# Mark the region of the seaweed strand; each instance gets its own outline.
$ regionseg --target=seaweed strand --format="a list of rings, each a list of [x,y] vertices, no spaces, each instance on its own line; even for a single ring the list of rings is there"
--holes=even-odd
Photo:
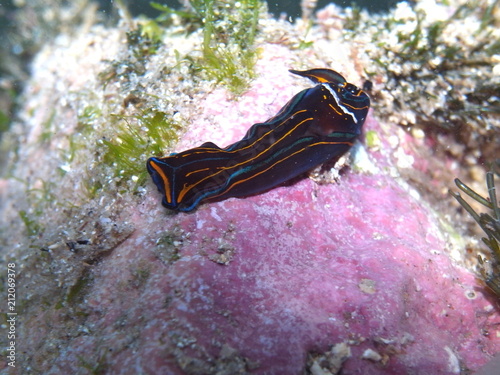
[[[493,172],[491,171],[486,173],[486,182],[489,200],[483,197],[474,191],[457,178],[454,182],[460,190],[479,203],[492,211],[491,213],[478,213],[464,200],[460,194],[449,190],[449,192],[459,203],[474,219],[485,233],[487,237],[483,237],[482,240],[490,250],[484,258],[480,255],[477,256],[480,267],[479,270],[481,278],[489,289],[500,299],[500,212],[499,203],[497,199]]]

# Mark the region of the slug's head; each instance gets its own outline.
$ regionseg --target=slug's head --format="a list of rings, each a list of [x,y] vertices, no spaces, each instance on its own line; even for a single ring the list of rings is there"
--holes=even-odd
[[[336,103],[331,105],[337,104],[338,108],[357,125],[360,130],[364,123],[370,107],[370,98],[363,90],[352,84],[346,82],[342,84],[330,83],[331,82],[322,84],[327,88],[328,88]]]
[[[308,78],[315,83],[319,84],[323,87],[325,92],[329,92],[328,105],[333,109],[334,117],[343,121],[339,122],[335,122],[335,125],[341,125],[344,130],[352,132],[359,135],[363,124],[367,116],[370,105],[370,100],[367,94],[362,90],[356,86],[346,81],[344,77],[337,72],[329,69],[310,69],[312,70],[302,71],[290,70],[291,73],[299,75]]]

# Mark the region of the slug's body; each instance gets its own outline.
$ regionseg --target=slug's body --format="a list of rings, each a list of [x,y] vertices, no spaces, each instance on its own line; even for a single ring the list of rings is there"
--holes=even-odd
[[[265,122],[253,125],[243,139],[223,149],[210,142],[189,150],[163,158],[150,158],[147,162],[148,171],[163,197],[162,204],[167,208],[179,211],[191,211],[205,200],[221,199],[251,195],[265,191],[291,179],[327,161],[338,158],[348,150],[359,135],[368,112],[370,101],[367,95],[357,87],[347,82],[340,74],[328,69],[314,69],[306,71],[291,71],[291,72],[311,79],[317,86],[302,91],[293,97],[276,115]]]

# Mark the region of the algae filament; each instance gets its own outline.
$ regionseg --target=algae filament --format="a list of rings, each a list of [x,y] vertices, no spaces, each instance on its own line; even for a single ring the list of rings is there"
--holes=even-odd
[[[223,84],[234,94],[239,94],[246,90],[250,80],[254,75],[253,69],[256,61],[257,51],[254,45],[258,22],[263,3],[258,0],[227,1],[213,0],[194,0],[189,3],[189,8],[182,11],[176,11],[164,5],[156,3],[150,4],[156,9],[163,13],[156,20],[165,21],[175,14],[184,21],[186,31],[192,30],[201,27],[203,40],[201,48],[201,55],[192,53],[184,58],[192,63],[193,73],[200,71],[204,72],[207,78]]]
[[[500,299],[500,212],[499,203],[497,199],[493,172],[487,172],[486,177],[486,182],[489,196],[489,200],[478,194],[458,179],[455,179],[455,183],[460,190],[479,203],[491,210],[491,214],[487,213],[476,213],[468,203],[461,197],[460,193],[455,193],[450,190],[450,193],[475,220],[487,236],[482,238],[483,242],[487,245],[490,250],[485,259],[479,255],[478,256],[480,267],[481,278],[489,289]]]
[[[144,154],[160,154],[170,147],[177,138],[177,133],[180,128],[166,113],[159,111],[153,111],[150,113],[145,113],[141,116],[133,116],[132,119],[136,120],[138,124],[132,125],[126,117],[118,116],[123,122],[119,125],[119,131],[113,141],[105,139],[101,141],[107,148],[104,158],[105,162],[114,166],[117,177],[129,179],[135,176],[138,185],[142,185],[146,178],[146,170],[143,165],[142,160]]]

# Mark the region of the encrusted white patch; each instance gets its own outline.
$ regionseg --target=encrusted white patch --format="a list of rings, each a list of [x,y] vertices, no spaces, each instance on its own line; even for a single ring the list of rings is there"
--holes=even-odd
[[[221,217],[217,214],[217,211],[215,207],[211,207],[211,216],[215,219],[220,222],[221,221],[222,221]]]
[[[361,357],[362,359],[369,360],[374,362],[378,362],[382,360],[383,358],[379,353],[372,349],[366,349],[363,353]]]
[[[444,349],[447,353],[449,357],[448,358],[448,368],[450,372],[455,373],[460,373],[460,362],[458,358],[454,352],[453,353],[452,349],[445,345]]]
[[[330,88],[328,84],[324,83],[322,85],[329,91],[335,100],[338,106],[342,111],[345,114],[347,114],[351,116],[355,124],[356,123],[357,125],[358,121],[354,114],[348,110],[345,106],[342,105],[339,98],[335,92]]]
[[[202,229],[205,222],[205,220],[197,220],[196,223],[196,228],[197,230],[201,230]]]
[[[368,174],[375,174],[380,173],[380,170],[375,163],[371,158],[363,144],[356,140],[353,146],[350,151],[350,159],[352,168],[360,172]]]

